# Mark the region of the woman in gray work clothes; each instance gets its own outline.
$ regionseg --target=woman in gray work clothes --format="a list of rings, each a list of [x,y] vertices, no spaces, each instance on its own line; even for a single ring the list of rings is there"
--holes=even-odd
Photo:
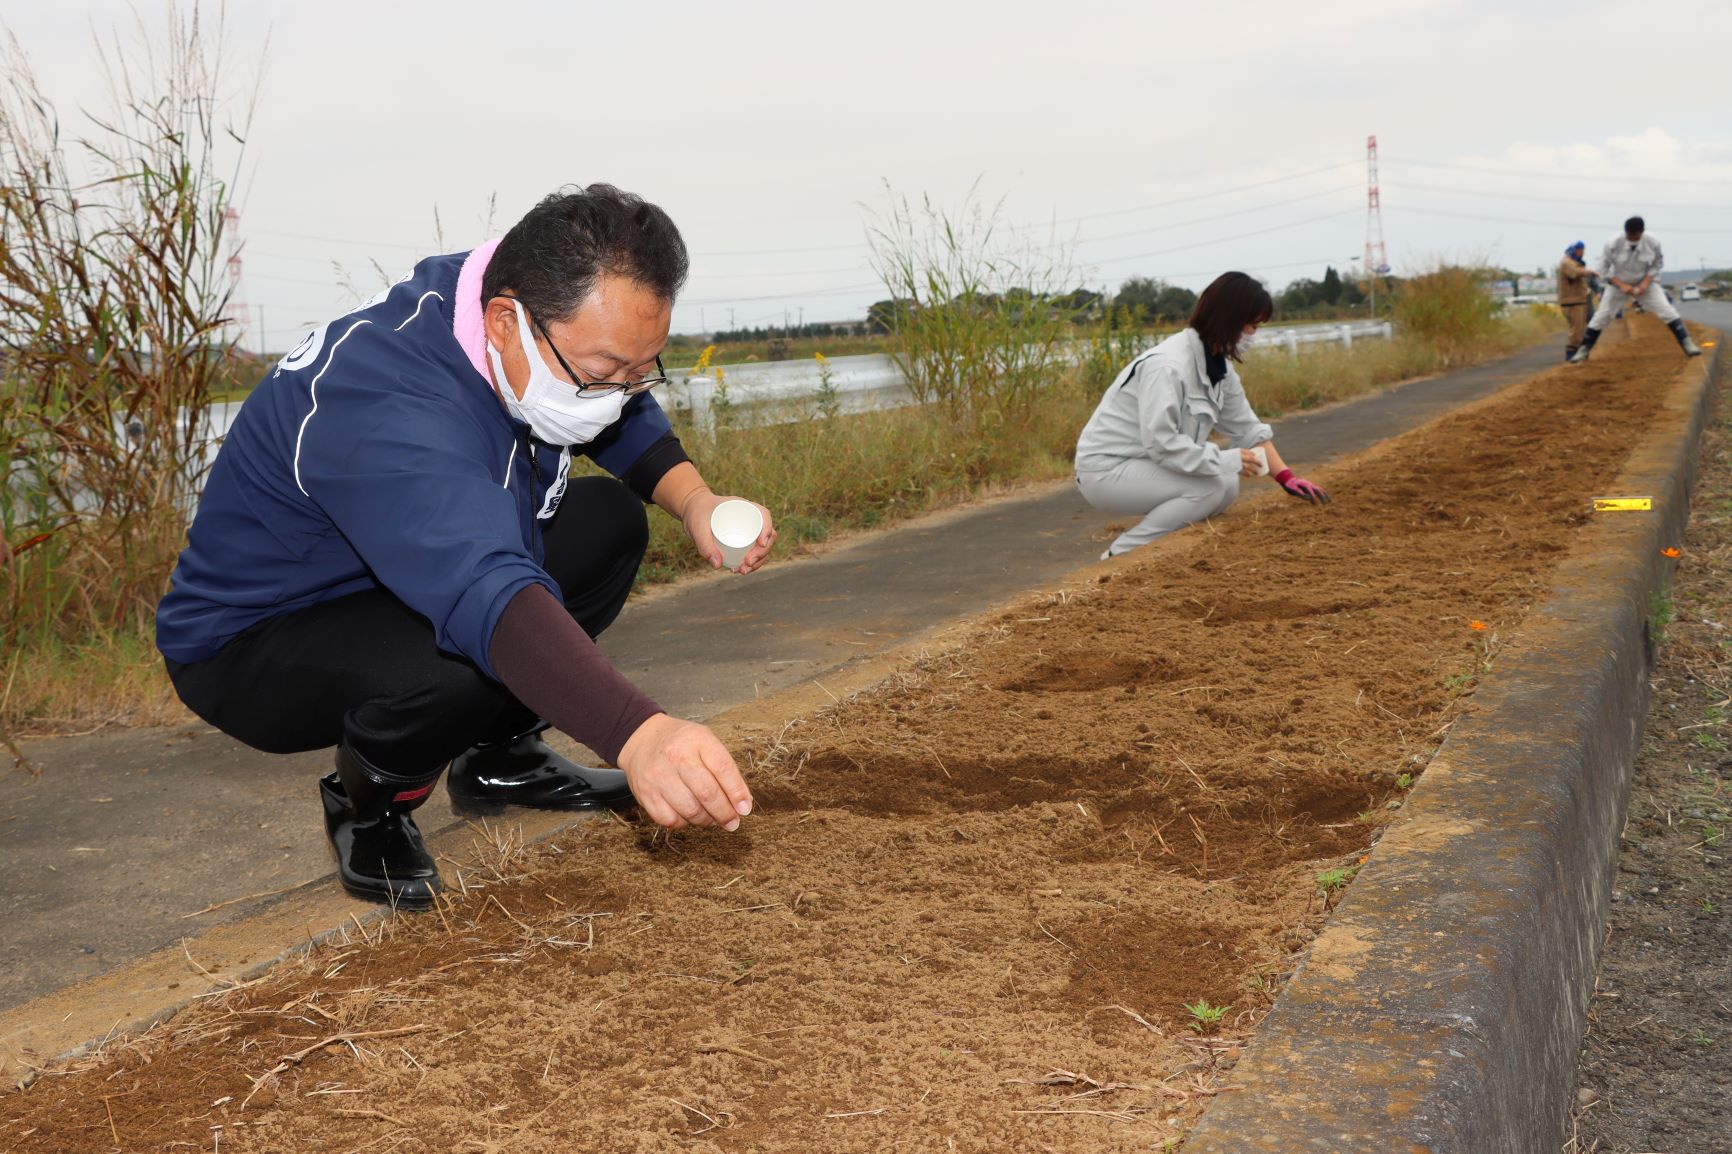
[[[1293,474],[1273,444],[1271,430],[1252,410],[1234,368],[1258,327],[1272,316],[1272,301],[1262,283],[1239,271],[1218,276],[1201,294],[1186,328],[1135,359],[1114,379],[1079,437],[1075,458],[1077,485],[1089,504],[1111,514],[1139,516],[1139,522],[1114,539],[1102,559],[1145,545],[1181,527],[1223,512],[1238,497],[1241,476],[1269,475],[1290,495],[1321,506],[1331,499],[1320,487]],[[1212,431],[1227,439],[1226,447],[1210,442]]]

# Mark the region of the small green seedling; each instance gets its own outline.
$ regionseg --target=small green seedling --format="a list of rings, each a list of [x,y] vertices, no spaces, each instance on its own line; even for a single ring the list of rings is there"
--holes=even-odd
[[[1357,873],[1360,867],[1356,865],[1348,867],[1341,867],[1318,872],[1316,876],[1317,884],[1325,899],[1325,909],[1331,909],[1344,889]]]
[[[1414,776],[1410,773],[1403,772],[1397,776],[1395,783],[1397,788],[1405,791],[1412,788],[1414,781]]]
[[[1714,903],[1710,898],[1705,897],[1701,899],[1700,906],[1702,912],[1706,914],[1714,914],[1717,908]]]
[[[1650,632],[1654,645],[1663,644],[1667,639],[1667,630],[1676,618],[1671,598],[1663,591],[1657,590],[1650,594],[1650,610],[1649,614]]]
[[[1184,1004],[1184,1008],[1189,1012],[1193,1019],[1189,1024],[1194,1031],[1206,1035],[1215,1033],[1226,1013],[1231,1010],[1231,1006],[1212,1006],[1204,999],[1200,999],[1195,1005]]]

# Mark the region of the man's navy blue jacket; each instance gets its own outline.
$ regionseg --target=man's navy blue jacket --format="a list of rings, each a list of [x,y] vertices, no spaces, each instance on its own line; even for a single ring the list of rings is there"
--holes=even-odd
[[[263,619],[381,586],[431,622],[440,648],[468,659],[492,677],[488,646],[507,603],[525,587],[541,583],[559,600],[562,592],[541,566],[540,520],[552,516],[563,493],[571,451],[540,444],[507,412],[454,336],[455,286],[466,253],[429,258],[378,299],[308,335],[247,398],[218,453],[167,594],[157,610],[157,645],[166,657],[186,664],[210,658],[238,633]],[[645,497],[666,469],[686,459],[660,407],[647,392],[629,400],[620,419],[581,451]]]

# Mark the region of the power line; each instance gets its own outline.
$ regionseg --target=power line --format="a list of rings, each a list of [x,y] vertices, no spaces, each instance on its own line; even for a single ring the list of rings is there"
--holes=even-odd
[[[1456,212],[1405,205],[1396,205],[1399,211],[1412,212],[1435,216],[1448,217],[1492,223],[1516,224],[1548,228],[1567,227],[1573,229],[1603,228],[1607,222],[1588,223],[1559,220],[1537,220]],[[1732,229],[1722,228],[1694,228],[1669,226],[1665,229],[1666,235],[1732,234]]]
[[[1010,230],[1021,232],[1118,216],[1131,215],[1198,201],[1214,199],[1250,190],[1326,174],[1352,166],[1355,162],[1350,161],[1266,179],[1241,185],[1131,207],[1060,218],[1045,222],[1031,222],[1009,226]],[[857,250],[871,248],[870,242],[847,246],[832,246],[785,249],[718,251],[692,253],[694,258],[739,257],[765,255],[781,255],[806,252]]]
[[[1300,227],[1357,213],[1355,208],[1225,237],[1221,237],[1139,254],[1110,258],[1092,263],[1097,265],[1114,264],[1218,245]],[[879,281],[822,290],[799,291],[744,297],[717,297],[680,301],[684,305],[708,305],[738,303],[767,300],[800,299],[807,297],[836,295],[884,287]],[[1188,273],[1175,275],[1205,275]]]
[[[419,244],[384,241],[373,239],[349,238],[266,229],[251,228],[251,234],[350,246],[404,249],[432,256],[431,250],[436,246],[433,242]],[[449,250],[453,252],[464,251],[460,248]]]
[[[1121,215],[1126,215],[1234,194],[1240,192],[1324,174],[1355,166],[1358,161],[1346,161],[1341,163],[1297,173],[1224,189],[1128,208],[1062,219],[1053,223],[1077,223],[1083,221]]]
[[[1270,178],[1241,185],[1131,207],[1060,218],[1053,221],[1010,226],[1017,229],[1039,228],[1133,214],[1231,195],[1250,190],[1304,179],[1350,167],[1356,162],[1348,161],[1341,163]],[[269,229],[250,228],[250,234],[349,246],[400,249],[431,255],[438,242],[413,243]],[[851,244],[739,250],[700,251],[690,254],[695,258],[742,257],[864,250],[871,246],[865,241]],[[460,247],[449,251],[463,251]]]
[[[1119,257],[1109,258],[1095,264],[1111,264],[1143,259],[1233,242],[1357,214],[1360,210],[1356,207],[1349,210],[1334,212],[1267,228],[1225,237],[1220,237],[1165,249]]]
[[[1642,176],[1599,176],[1548,171],[1491,168],[1480,166],[1430,161],[1404,157],[1389,157],[1394,163],[1474,173],[1487,176],[1525,176],[1546,179],[1570,181],[1574,183],[1587,182],[1615,183],[1732,186],[1732,179],[1663,178]]]
[[[1255,265],[1250,267],[1259,271],[1268,271],[1302,267],[1333,266],[1337,261],[1328,257],[1322,257],[1270,265]],[[1219,275],[1223,270],[1218,267],[1186,272],[1163,273],[1159,279],[1172,280],[1187,277]]]
[[[1079,246],[1173,230],[1266,211],[1357,189],[1358,185],[1348,185],[1242,209],[1124,232],[1078,238],[1074,243]],[[800,275],[826,275],[860,271],[860,265],[815,269],[715,274],[720,279],[755,278]]]
[[[1403,181],[1400,185],[1401,190],[1415,190],[1471,197],[1528,201],[1541,204],[1560,203],[1592,205],[1611,205],[1628,202],[1631,198],[1601,198],[1597,199],[1561,196],[1535,196],[1521,193],[1463,189]],[[1643,196],[1639,202],[1644,209],[1660,207],[1671,208],[1724,209],[1726,205],[1707,202],[1653,201]]]
[[[1359,185],[1346,185],[1318,192],[1242,209],[1119,233],[1080,238],[1075,242],[1079,245],[1102,242],[1192,226],[1245,215],[1357,190]]]

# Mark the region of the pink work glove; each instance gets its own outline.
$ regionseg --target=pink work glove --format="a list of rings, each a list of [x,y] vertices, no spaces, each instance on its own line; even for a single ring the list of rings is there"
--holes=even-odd
[[[1273,479],[1290,495],[1319,505],[1329,503],[1331,499],[1327,492],[1310,481],[1297,477],[1290,468],[1283,468]]]

